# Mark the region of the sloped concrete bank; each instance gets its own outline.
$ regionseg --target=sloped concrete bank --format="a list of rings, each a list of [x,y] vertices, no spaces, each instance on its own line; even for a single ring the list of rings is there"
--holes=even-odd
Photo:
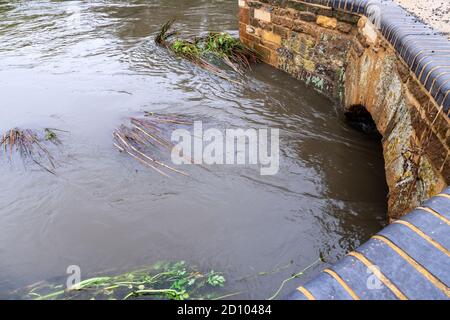
[[[450,123],[449,119],[450,99],[450,43],[446,38],[407,13],[392,1],[378,0],[309,0],[302,1],[280,0],[239,0],[240,38],[247,45],[259,53],[264,61],[287,72],[335,100],[342,106],[343,112],[351,112],[355,106],[362,106],[370,113],[382,138],[387,183],[389,188],[388,211],[390,219],[397,219],[440,191],[450,183]]]

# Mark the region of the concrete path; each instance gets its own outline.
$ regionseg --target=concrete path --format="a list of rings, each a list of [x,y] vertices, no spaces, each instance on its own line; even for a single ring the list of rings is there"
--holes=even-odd
[[[450,0],[395,0],[398,4],[409,12],[413,14],[431,26],[435,29],[445,34],[450,39]]]

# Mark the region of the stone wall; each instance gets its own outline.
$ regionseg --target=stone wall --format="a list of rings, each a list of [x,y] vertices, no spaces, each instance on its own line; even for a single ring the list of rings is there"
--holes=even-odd
[[[385,162],[386,178],[389,189],[388,212],[390,218],[395,219],[416,207],[423,201],[436,194],[450,183],[450,159],[449,155],[450,137],[449,117],[430,95],[391,45],[378,31],[366,17],[300,1],[280,0],[239,0],[239,28],[241,41],[258,53],[263,61],[287,72],[318,90],[340,104],[344,112],[356,105],[362,105],[369,111],[381,135]]]

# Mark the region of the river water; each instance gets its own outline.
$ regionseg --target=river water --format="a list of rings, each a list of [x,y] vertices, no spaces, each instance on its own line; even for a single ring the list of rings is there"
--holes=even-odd
[[[83,277],[109,270],[128,270],[160,260],[184,260],[202,269],[222,271],[226,276],[226,291],[243,293],[235,298],[266,298],[272,295],[284,279],[315,261],[322,253],[330,263],[362,243],[383,226],[386,214],[386,190],[380,142],[350,128],[334,103],[284,73],[266,65],[256,65],[239,84],[224,80],[175,57],[152,42],[162,23],[173,17],[177,17],[177,28],[188,36],[210,31],[228,31],[237,36],[237,1],[189,0],[149,1],[0,1],[0,131],[15,127],[37,129],[51,127],[70,131],[61,135],[62,143],[56,175],[1,159],[0,175],[0,296],[7,296],[10,291],[40,280],[49,280],[64,276],[68,265],[80,265]],[[280,129],[280,172],[273,176],[261,176],[258,169],[243,166],[216,166],[203,170],[194,170],[192,178],[176,177],[169,180],[113,149],[111,132],[128,118],[146,111],[182,114],[205,121],[218,128],[237,127],[245,128],[268,127]],[[326,263],[309,270],[302,278],[287,284],[280,297],[316,274]],[[241,279],[291,263],[289,267],[270,275]]]

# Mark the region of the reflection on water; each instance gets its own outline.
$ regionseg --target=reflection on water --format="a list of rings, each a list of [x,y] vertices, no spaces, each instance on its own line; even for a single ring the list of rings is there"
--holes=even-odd
[[[57,176],[11,164],[3,158],[0,169],[3,182],[0,187],[0,295],[4,295],[10,290],[40,280],[63,276],[68,265],[80,265],[84,277],[103,270],[125,270],[163,260],[185,260],[206,269],[223,270],[227,277],[228,290],[244,292],[241,298],[266,298],[272,295],[282,280],[311,263],[322,253],[333,261],[380,229],[384,219],[386,208],[383,163],[379,142],[369,140],[348,126],[333,103],[285,74],[265,65],[256,66],[240,84],[227,82],[176,58],[153,44],[153,38],[161,24],[173,16],[178,18],[178,28],[188,35],[223,29],[237,35],[237,2],[202,0],[145,1],[0,1],[0,130],[17,126],[33,128],[53,127],[71,131],[63,136],[64,144]],[[272,127],[280,129],[281,143],[280,172],[274,176],[260,176],[257,169],[240,166],[219,166],[193,172],[194,178],[167,179],[140,165],[113,149],[111,133],[127,116],[139,114],[143,111],[179,113],[200,118],[215,127]],[[237,280],[260,271],[267,271],[293,260],[292,267],[273,275],[242,281]],[[309,279],[321,266],[309,272],[304,279]],[[299,283],[291,283],[283,293],[293,289]]]

